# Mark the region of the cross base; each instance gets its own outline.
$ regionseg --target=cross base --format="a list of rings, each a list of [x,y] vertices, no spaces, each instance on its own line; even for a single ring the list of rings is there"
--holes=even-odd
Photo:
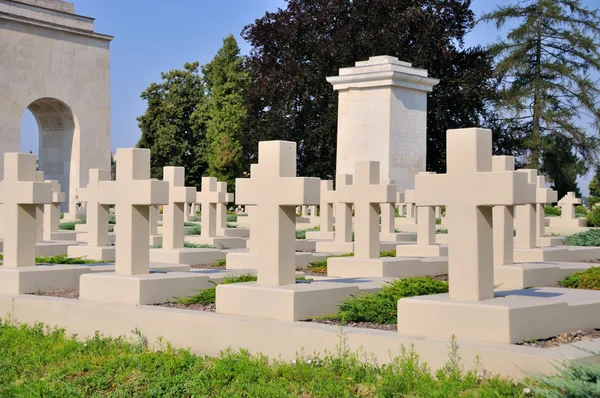
[[[14,295],[35,293],[39,291],[52,291],[76,288],[79,286],[79,280],[81,275],[91,272],[90,267],[67,265],[56,265],[52,266],[39,266],[15,268],[0,268],[0,294]]]
[[[161,235],[149,235],[149,246],[151,246],[162,245],[163,241],[163,236]]]
[[[36,243],[35,253],[37,257],[49,257],[54,256],[63,255],[67,252],[69,247],[77,244],[74,242],[70,242],[58,241],[56,242],[44,242]]]
[[[215,249],[191,248],[163,249],[150,249],[150,261],[155,262],[174,264],[205,265],[213,264],[220,260],[225,259],[225,254],[219,250]]]
[[[407,245],[398,245],[396,249],[396,253],[397,257],[448,257],[448,245],[427,245],[409,244]]]
[[[229,270],[237,270],[250,269],[257,270],[259,266],[259,259],[256,253],[246,252],[233,252],[227,253],[226,260],[226,268]],[[295,252],[295,265],[296,269],[301,268],[305,268],[309,263],[326,259],[327,255],[323,254],[306,252]]]
[[[345,278],[354,277],[384,277],[403,278],[423,276],[433,276],[448,274],[448,264],[446,258],[430,258],[425,261],[418,258],[401,258],[387,257],[371,259],[363,259],[352,257],[330,257],[327,261],[327,272],[328,276],[332,276]]]
[[[401,233],[380,233],[380,241],[391,242],[416,242],[417,238],[416,232],[403,232]]]
[[[116,250],[115,246],[70,246],[67,251],[68,257],[82,257],[86,259],[93,260],[101,261],[114,262],[115,260]]]
[[[56,231],[52,232],[44,232],[43,235],[43,239],[46,241],[76,241],[76,238],[78,234],[78,232],[74,231]]]
[[[324,241],[322,242],[317,242],[316,247],[316,252],[327,253],[354,253],[354,242],[334,242]],[[380,250],[385,251],[396,250],[397,242],[380,242]]]
[[[515,344],[529,339],[549,338],[576,329],[589,329],[600,328],[600,320],[597,316],[600,310],[600,291],[551,288],[536,288],[538,289],[514,290],[496,292],[494,298],[477,302],[473,301],[450,300],[448,294],[414,297],[400,299],[398,305],[399,320],[398,325],[399,333],[406,336],[415,336],[448,340],[453,334],[460,342],[462,338],[471,342]]]
[[[255,282],[230,284],[217,286],[216,299],[216,313],[223,314],[256,318],[289,321],[297,321],[317,317],[336,312],[343,300],[359,292],[359,287],[332,282],[318,281],[310,283],[297,283],[292,285],[272,286],[259,285]]]
[[[219,231],[219,236],[231,237],[244,238],[248,238],[250,237],[250,233],[249,229],[245,228],[221,228]]]
[[[88,274],[81,277],[80,282],[80,300],[92,301],[106,303],[115,303],[133,305],[147,305],[168,302],[172,301],[174,297],[184,297],[196,294],[198,290],[205,290],[215,286],[209,282],[209,277],[186,272],[154,272],[149,274],[128,276],[111,273],[102,273]]]
[[[515,248],[514,251],[514,262],[518,263],[525,262],[536,262],[559,261],[573,261],[569,259],[569,250],[564,246],[562,247],[543,247],[527,249]]]
[[[557,286],[558,282],[575,273],[583,271],[594,266],[596,264],[581,262],[557,262],[545,263],[540,262],[536,263],[528,263],[505,265],[494,267],[494,284],[502,289],[523,289],[531,287],[550,286]]]
[[[81,232],[83,233],[78,233],[76,237],[76,242],[81,243],[89,243],[88,238],[89,234],[86,232]],[[116,233],[112,232],[108,232],[108,242],[106,242],[110,244],[116,242]]]
[[[333,231],[329,232],[315,231],[307,231],[306,234],[306,239],[313,240],[329,240],[333,241],[335,237],[335,232]]]
[[[184,237],[185,241],[192,243],[210,245],[214,246],[220,249],[237,249],[246,248],[246,240],[242,238],[230,237],[213,237],[191,236],[189,235]]]

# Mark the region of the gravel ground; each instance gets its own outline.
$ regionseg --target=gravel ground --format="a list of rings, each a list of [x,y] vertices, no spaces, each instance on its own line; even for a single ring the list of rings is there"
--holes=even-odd
[[[346,327],[350,327],[361,328],[382,330],[391,331],[397,331],[397,324],[379,324],[368,322],[347,322],[342,326]],[[340,321],[329,320],[319,319],[313,319],[309,320],[306,320],[306,322],[320,323],[323,324],[339,326],[342,325]]]
[[[204,269],[221,270],[225,270],[226,268],[226,266],[217,266],[205,264],[199,264],[197,265],[190,265],[190,268],[197,269]]]
[[[202,304],[193,304],[188,306],[183,304],[173,303],[163,303],[161,304],[157,304],[156,306],[171,308],[184,309],[197,311],[214,312],[216,311],[216,304],[200,305]]]
[[[33,293],[33,295],[56,297],[72,299],[78,299],[79,297],[79,291],[78,287],[73,289],[69,289],[56,291],[49,291]]]
[[[528,341],[517,344],[520,345],[544,348],[550,348],[566,344],[574,343],[580,341],[588,341],[600,338],[600,329],[586,329],[584,330],[579,330],[566,333],[551,338]]]

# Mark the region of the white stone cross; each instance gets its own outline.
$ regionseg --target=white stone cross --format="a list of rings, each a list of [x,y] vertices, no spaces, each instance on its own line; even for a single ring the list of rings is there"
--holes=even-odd
[[[516,232],[515,247],[521,249],[529,249],[537,247],[536,232],[536,203],[535,196],[530,203],[522,204],[515,207],[515,226]],[[520,169],[515,172],[526,174],[528,183],[534,187],[537,187],[537,170],[533,169]]]
[[[236,200],[239,204],[256,205],[251,234],[257,248],[258,264],[258,284],[277,286],[295,283],[295,236],[296,206],[318,204],[320,199],[320,180],[316,178],[306,178],[296,177],[296,143],[284,141],[268,141],[259,143],[259,163],[252,166],[250,179],[236,179]]]
[[[514,206],[494,206],[492,211],[493,217],[493,242],[494,266],[512,265],[514,261],[514,215],[515,213]],[[492,156],[492,171],[496,172],[503,171],[514,171],[515,167],[515,159],[511,156]]]
[[[100,181],[99,188],[109,193],[115,206],[115,212],[119,225],[116,240],[116,252],[115,273],[122,275],[136,275],[149,273],[149,259],[150,205],[168,205],[169,183],[165,181],[150,180],[150,149],[127,148],[125,149],[117,149],[116,157],[118,162],[116,181]]]
[[[341,201],[342,198],[339,194],[339,189],[352,184],[353,175],[343,174],[338,174],[336,177],[336,191],[334,191],[335,203],[335,236],[334,234],[335,242],[341,243],[352,242],[352,232],[353,228],[352,219],[352,203],[345,203]]]
[[[379,228],[379,208],[381,203],[388,203],[393,204],[397,198],[397,190],[394,184],[380,184],[380,177],[379,162],[373,161],[360,161],[355,163],[355,177],[352,185],[343,185],[337,188],[337,201],[344,204],[353,203],[355,207],[355,232],[354,253],[356,258],[378,258],[380,253]]]
[[[38,204],[36,208],[36,224],[35,237],[36,243],[43,243],[43,232],[44,214],[44,210],[45,204]],[[36,171],[36,182],[46,182],[44,179],[44,171]]]
[[[217,178],[211,177],[202,177],[202,191],[196,193],[196,202],[201,204],[201,236],[204,238],[213,238],[217,236],[217,204],[222,203],[226,203],[226,193],[218,191]]]
[[[470,129],[447,130],[447,174],[418,174],[415,180],[416,202],[424,206],[446,205],[448,211],[448,234],[449,256],[450,299],[474,301],[494,298],[492,206],[510,206],[535,202],[534,186],[528,184],[527,174],[509,171],[492,171],[492,136],[490,130],[472,128]]]
[[[581,199],[576,197],[574,192],[569,192],[557,203],[561,209],[561,218],[570,220],[575,219],[575,206],[581,204]]]
[[[89,180],[87,187],[77,189],[77,199],[82,202],[86,202],[87,212],[86,220],[88,232],[87,245],[93,247],[97,247],[108,246],[108,231],[107,227],[109,216],[109,206],[113,201],[108,193],[100,188],[100,181],[110,181],[111,173],[109,169],[89,169]]]
[[[380,205],[381,213],[381,233],[391,234],[395,233],[395,218],[394,203],[383,203]],[[404,193],[396,193],[396,203],[400,203],[404,202]],[[395,182],[392,180],[384,180],[382,184],[390,184],[394,185]]]
[[[176,249],[184,247],[184,218],[185,204],[192,202],[196,199],[196,189],[192,187],[185,187],[185,169],[182,167],[164,167],[163,172],[163,181],[169,182],[169,204],[163,206],[163,249]]]
[[[234,193],[227,193],[227,182],[217,182],[217,189],[219,193],[225,193],[225,202],[217,203],[217,210],[216,214],[217,226],[217,235],[224,235],[224,229],[227,228],[227,203],[231,203],[234,202]]]
[[[545,178],[544,176],[537,176],[536,203],[536,217],[537,215],[536,224],[536,235],[539,237],[545,237],[545,214],[544,205],[551,203],[557,202],[557,191],[551,189],[546,187]]]
[[[319,219],[321,232],[333,232],[334,217],[333,212],[333,204],[335,201],[335,192],[333,189],[333,180],[322,180],[320,183],[320,214]]]
[[[406,214],[406,218],[410,219],[414,219],[418,216],[416,213],[416,204],[415,191],[411,189],[411,190],[408,189],[404,191],[405,196]]]
[[[43,182],[37,182],[36,163],[36,158],[34,154],[6,153],[4,157],[4,179],[0,187],[0,200],[4,214],[4,264],[5,268],[29,267],[35,265],[36,242],[32,237],[36,231],[36,219],[37,207],[52,202],[52,196],[51,185]]]
[[[52,203],[44,205],[43,228],[44,232],[48,233],[57,232],[60,221],[60,204],[66,200],[66,194],[63,192],[61,192],[61,186],[57,180],[50,180],[46,181],[51,185],[52,195]]]

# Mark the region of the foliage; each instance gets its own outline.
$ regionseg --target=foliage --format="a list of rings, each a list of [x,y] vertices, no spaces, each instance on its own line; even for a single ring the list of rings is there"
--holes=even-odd
[[[224,259],[220,260],[213,264],[214,267],[222,267],[226,266],[226,261],[227,260]]]
[[[247,73],[243,69],[243,59],[240,55],[240,50],[233,35],[229,35],[223,40],[223,44],[211,62],[202,67],[206,91],[206,95],[193,116],[197,123],[206,126],[206,152],[208,164],[207,174],[216,178],[220,181],[226,181],[231,192],[235,185],[235,178],[242,176],[243,156],[243,151],[241,143],[242,131],[246,116],[246,109],[243,98],[243,92],[248,83]]]
[[[227,220],[225,221],[230,222],[237,222],[237,215],[227,215]]]
[[[443,281],[437,280],[427,277],[421,277],[417,278],[409,278],[396,280],[383,286],[380,292],[369,294],[358,294],[357,296],[347,299],[341,304],[338,312],[327,318],[346,322],[371,322],[379,324],[395,324],[398,320],[398,311],[397,313],[398,302],[401,298],[444,293],[448,292],[448,283]]]
[[[584,271],[576,273],[572,275],[567,277],[563,280],[559,282],[560,285],[567,288],[583,289],[594,290],[600,290],[600,267],[593,267]]]
[[[184,222],[184,227],[195,227],[197,224],[193,222]]]
[[[72,231],[75,230],[75,225],[80,224],[86,224],[86,219],[85,217],[79,220],[64,222],[59,224],[58,229],[61,230],[68,230]]]
[[[201,220],[201,216],[191,216],[193,217],[189,217],[189,222],[200,222]]]
[[[316,227],[303,230],[296,230],[296,239],[306,239],[306,232],[309,231],[318,231],[320,230],[319,226]]]
[[[72,258],[67,256],[63,254],[63,255],[44,257],[36,257],[36,264],[95,264],[104,263],[107,261],[89,260],[82,257],[78,257]]]
[[[216,303],[216,287],[208,289],[204,290],[200,290],[197,294],[193,296],[180,298],[176,298],[176,301],[181,304],[187,305],[198,304],[205,305],[212,304]],[[234,275],[230,275],[225,278],[221,284],[228,284],[237,283],[252,282],[257,280],[256,275],[248,273],[249,274]]]
[[[563,361],[560,366],[556,366],[557,373],[553,375],[539,375],[533,378],[533,392],[541,397],[550,398],[567,398],[590,397],[596,397],[600,396],[600,364],[592,361]],[[600,354],[599,352],[593,352],[596,356]]]
[[[590,208],[593,209],[595,204],[600,202],[600,167],[595,168],[595,173],[589,184],[588,188],[589,190],[588,203],[587,203]]]
[[[596,206],[594,206],[588,213],[586,216],[588,226],[596,227],[600,227],[600,207]]]
[[[594,158],[598,140],[586,132],[586,128],[580,123],[582,116],[590,114],[597,127],[600,123],[600,89],[590,76],[590,72],[600,70],[600,19],[597,11],[592,11],[583,6],[580,0],[522,0],[512,4],[499,6],[496,10],[483,16],[481,20],[495,22],[498,29],[509,23],[510,28],[506,38],[491,46],[490,50],[496,58],[496,74],[499,81],[499,94],[496,102],[498,115],[506,122],[510,123],[525,134],[524,144],[528,152],[527,162],[529,168],[540,169],[540,164],[560,192],[575,183],[575,176],[583,172],[584,168],[575,152],[587,163]]]
[[[184,232],[185,235],[200,235],[201,233],[201,225],[197,224],[193,224],[195,225],[191,227]]]
[[[217,247],[213,245],[205,244],[192,243],[190,242],[184,241],[184,248],[200,248],[213,249],[217,249]],[[163,247],[162,243],[155,245],[151,246],[151,248],[157,248],[159,249]]]
[[[439,78],[440,82],[428,97],[427,116],[427,170],[441,172],[445,170],[446,130],[480,124],[481,118],[487,114],[486,100],[491,94],[492,60],[487,50],[480,47],[464,48],[464,38],[474,25],[474,14],[470,8],[471,0],[381,0],[377,1],[353,0],[309,1],[289,0],[286,7],[274,13],[268,13],[243,29],[242,36],[253,46],[245,65],[252,81],[245,93],[248,109],[247,134],[243,137],[247,163],[254,159],[259,141],[279,139],[298,142],[298,174],[331,179],[335,170],[338,105],[337,94],[324,77],[339,75],[339,68],[352,66],[357,61],[367,59],[375,54],[394,56],[419,68],[426,68],[430,75]]]
[[[493,376],[479,377],[480,369],[474,368],[463,374],[460,362],[449,360],[447,365],[434,374],[412,349],[403,349],[393,357],[390,364],[378,365],[363,361],[359,354],[350,352],[342,343],[335,350],[320,357],[299,355],[293,363],[258,355],[251,355],[246,351],[225,351],[215,358],[196,356],[188,350],[174,349],[168,342],[158,341],[156,352],[149,349],[145,337],[138,331],[137,341],[132,342],[122,338],[106,338],[98,334],[81,342],[67,336],[64,330],[46,327],[41,324],[12,326],[9,322],[0,322],[0,357],[5,365],[0,373],[0,396],[9,397],[43,396],[47,397],[104,396],[120,397],[131,396],[166,397],[202,396],[223,397],[347,397],[354,396],[375,397],[409,396],[414,397],[522,397],[523,385]]]
[[[600,246],[600,229],[589,229],[589,230],[581,232],[567,236],[566,245],[571,246]],[[596,212],[595,208],[592,213]]]
[[[324,260],[319,260],[308,263],[308,269],[315,273],[320,274],[327,274],[327,259],[322,259]],[[388,251],[380,252],[380,257],[396,257],[396,252],[397,251],[393,250]],[[341,257],[353,257],[355,253],[346,253],[344,254],[334,255],[328,256],[328,258]]]
[[[575,207],[575,217],[586,217],[589,212],[587,208],[585,206],[579,205]]]
[[[545,205],[544,207],[544,211],[546,216],[559,216],[561,215],[561,211],[560,207],[556,207],[549,205]]]
[[[207,158],[203,145],[205,137],[205,126],[195,123],[192,117],[204,97],[204,87],[199,70],[199,63],[185,63],[183,70],[172,70],[166,73],[161,73],[162,83],[151,83],[141,96],[147,103],[147,111],[137,119],[142,135],[136,147],[151,149],[151,177],[162,179],[164,166],[181,166],[186,168],[186,185],[199,188],[202,176],[207,168]]]
[[[448,229],[440,228],[441,229],[437,229],[435,233],[438,234],[446,234],[448,233]]]

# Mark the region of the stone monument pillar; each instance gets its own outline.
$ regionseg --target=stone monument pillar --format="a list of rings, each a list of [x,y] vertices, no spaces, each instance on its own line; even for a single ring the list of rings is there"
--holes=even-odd
[[[354,175],[354,166],[357,161],[380,161],[380,180],[395,180],[399,192],[414,188],[414,177],[418,172],[425,171],[426,153],[427,95],[440,80],[428,77],[427,70],[415,68],[409,63],[403,62],[392,56],[371,57],[368,61],[356,62],[355,67],[341,68],[338,76],[326,78],[339,93],[336,174],[347,174]]]

